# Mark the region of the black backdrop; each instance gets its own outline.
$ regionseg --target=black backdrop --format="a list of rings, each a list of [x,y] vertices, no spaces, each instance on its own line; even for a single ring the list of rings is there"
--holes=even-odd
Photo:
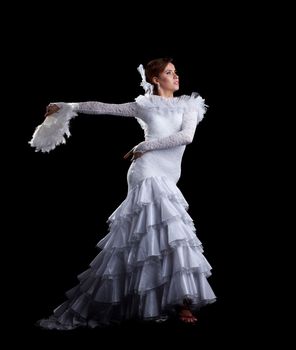
[[[72,7],[65,12],[58,9],[41,9],[24,30],[20,29],[16,50],[19,54],[14,73],[18,75],[17,123],[15,148],[11,148],[10,164],[12,185],[11,206],[14,214],[11,220],[13,248],[17,258],[9,261],[15,277],[9,292],[14,301],[8,313],[12,323],[21,316],[21,322],[16,331],[41,344],[50,340],[103,339],[123,339],[128,343],[137,330],[145,337],[149,334],[161,335],[166,342],[170,339],[181,342],[184,338],[197,342],[226,341],[229,345],[237,331],[243,331],[249,316],[249,305],[257,305],[248,292],[247,255],[251,239],[249,218],[253,212],[245,213],[245,197],[250,195],[250,180],[249,155],[252,150],[245,142],[249,135],[249,129],[245,119],[246,111],[242,84],[248,73],[247,69],[241,69],[241,59],[245,57],[244,32],[240,32],[240,42],[234,39],[241,18],[224,17],[217,20],[211,17],[210,12],[193,13],[187,8],[179,12],[174,9],[158,9],[157,16],[141,11],[133,15],[126,9],[96,11]],[[98,253],[94,245],[107,233],[107,218],[125,198],[127,189],[126,174],[130,163],[122,158],[128,150],[142,140],[143,132],[134,118],[80,115],[71,122],[71,136],[66,143],[48,154],[36,153],[28,144],[36,126],[42,122],[46,105],[53,101],[76,102],[91,100],[116,103],[129,102],[144,91],[139,86],[141,79],[136,69],[139,64],[164,55],[173,57],[181,82],[180,95],[198,91],[210,107],[197,129],[194,142],[187,147],[182,164],[182,176],[178,185],[190,205],[189,212],[195,221],[198,235],[204,245],[206,256],[213,267],[213,275],[209,280],[218,298],[216,303],[201,310],[200,323],[196,328],[134,325],[118,329],[90,331],[82,330],[67,334],[43,331],[33,326],[35,321],[50,314],[52,309],[64,301],[64,292],[76,284],[76,277]]]

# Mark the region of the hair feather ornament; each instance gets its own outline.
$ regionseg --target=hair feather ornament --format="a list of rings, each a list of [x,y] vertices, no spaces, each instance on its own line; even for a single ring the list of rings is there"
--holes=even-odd
[[[145,94],[148,95],[152,95],[153,93],[153,89],[154,89],[153,85],[149,83],[146,81],[146,77],[144,68],[142,64],[140,64],[137,69],[140,74],[142,78],[142,82],[141,82],[140,86],[142,86],[145,91]]]

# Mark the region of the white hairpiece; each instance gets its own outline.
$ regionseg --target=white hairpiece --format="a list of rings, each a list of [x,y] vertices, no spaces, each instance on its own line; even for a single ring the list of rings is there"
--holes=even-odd
[[[137,69],[140,74],[142,78],[142,81],[140,85],[141,86],[144,88],[146,94],[150,95],[153,94],[153,89],[154,89],[153,85],[147,82],[146,79],[145,72],[144,68],[142,64],[140,64]]]

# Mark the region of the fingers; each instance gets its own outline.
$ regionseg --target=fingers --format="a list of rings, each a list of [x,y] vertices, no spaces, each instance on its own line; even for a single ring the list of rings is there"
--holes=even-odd
[[[46,108],[46,110],[45,117],[46,117],[50,115],[59,111],[60,107],[56,106],[58,105],[53,104],[49,104]]]
[[[140,152],[134,152],[132,157],[131,160],[131,161],[135,160],[139,158],[144,154]]]
[[[135,159],[139,158],[144,154],[141,152],[134,152],[133,157]]]
[[[131,161],[132,161],[142,156],[144,154],[141,152],[134,152],[133,149],[131,150],[123,156],[124,159],[128,159],[131,155],[132,156]]]
[[[130,157],[132,155],[132,151],[129,151],[129,152],[125,154],[123,158],[126,159]]]

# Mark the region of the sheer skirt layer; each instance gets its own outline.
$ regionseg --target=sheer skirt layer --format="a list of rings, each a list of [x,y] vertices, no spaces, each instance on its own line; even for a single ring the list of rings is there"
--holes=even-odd
[[[164,177],[151,177],[144,180],[128,192],[127,198],[112,214],[108,219],[109,227],[109,233],[96,245],[102,250],[90,264],[89,268],[78,276],[79,284],[66,293],[68,300],[57,308],[51,317],[38,322],[40,326],[51,329],[72,329],[78,326],[94,327],[100,324],[107,324],[112,321],[119,321],[135,318],[144,319],[157,319],[168,313],[178,305],[182,304],[184,298],[190,298],[193,310],[215,301],[215,296],[207,280],[211,273],[211,266],[204,256],[201,243],[196,235],[193,222],[187,211],[188,205],[182,194],[175,183]]]

